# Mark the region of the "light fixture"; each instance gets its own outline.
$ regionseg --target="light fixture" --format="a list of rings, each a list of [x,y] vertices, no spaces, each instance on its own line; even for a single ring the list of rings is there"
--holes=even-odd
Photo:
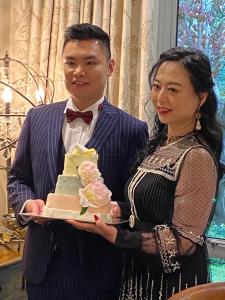
[[[11,149],[15,147],[20,130],[25,116],[28,109],[35,106],[53,102],[54,92],[54,84],[48,77],[38,73],[32,68],[25,63],[17,59],[11,58],[6,50],[6,53],[4,57],[0,59],[0,155],[7,161],[11,156]]]
[[[54,84],[48,77],[38,73],[31,67],[27,64],[17,59],[11,58],[6,50],[6,53],[4,57],[0,59],[0,157],[0,169],[6,170],[6,176],[8,177],[17,141],[24,119],[29,108],[53,102],[54,92]],[[7,200],[7,206],[8,216],[11,212],[10,205]]]

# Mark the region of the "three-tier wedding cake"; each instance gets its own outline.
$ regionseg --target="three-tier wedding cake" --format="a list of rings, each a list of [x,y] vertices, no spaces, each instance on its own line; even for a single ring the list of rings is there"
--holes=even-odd
[[[77,145],[74,150],[70,153],[65,154],[65,158],[63,174],[58,176],[58,179],[56,185],[55,193],[48,194],[47,200],[43,210],[43,215],[51,218],[70,219],[74,219],[82,221],[94,221],[94,214],[101,218],[105,222],[110,223],[112,222],[111,209],[111,193],[104,183],[100,172],[97,167],[98,155],[94,148],[88,149],[80,145]]]

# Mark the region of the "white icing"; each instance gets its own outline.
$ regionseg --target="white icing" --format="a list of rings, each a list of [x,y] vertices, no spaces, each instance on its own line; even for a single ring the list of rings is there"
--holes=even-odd
[[[44,205],[43,212],[43,216],[51,218],[64,219],[71,219],[84,221],[91,222],[95,222],[95,221],[93,213],[90,213],[86,212],[85,214],[81,215],[80,216],[80,212],[76,211],[59,209],[53,208],[49,208],[45,206]],[[112,223],[112,217],[110,214],[100,213],[95,213],[102,221],[108,223]]]
[[[85,146],[78,144],[74,147],[77,149],[82,152],[85,152],[87,149]]]

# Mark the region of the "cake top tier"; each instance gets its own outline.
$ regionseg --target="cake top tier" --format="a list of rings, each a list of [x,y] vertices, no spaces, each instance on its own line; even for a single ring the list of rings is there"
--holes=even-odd
[[[78,175],[77,168],[85,161],[90,161],[96,164],[97,166],[98,155],[95,149],[91,148],[92,149],[89,149],[81,145],[76,145],[74,149],[69,153],[65,154],[65,158],[63,175]]]
[[[96,150],[93,148],[91,148],[89,149],[83,146],[78,144],[79,145],[76,145],[74,149],[69,153],[66,155],[72,155],[87,156],[94,156],[92,155],[96,156],[97,154]]]

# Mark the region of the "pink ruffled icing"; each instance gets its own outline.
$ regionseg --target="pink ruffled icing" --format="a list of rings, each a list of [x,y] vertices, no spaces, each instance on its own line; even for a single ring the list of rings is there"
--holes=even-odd
[[[78,173],[81,179],[81,182],[84,186],[91,182],[99,181],[103,181],[101,174],[96,165],[96,164],[90,161],[86,161],[82,163],[78,169]]]
[[[84,189],[79,189],[80,203],[83,207],[93,207],[97,208],[106,205],[110,200],[110,198],[112,194],[110,190],[108,189],[104,183],[97,181],[90,183],[83,188]]]

